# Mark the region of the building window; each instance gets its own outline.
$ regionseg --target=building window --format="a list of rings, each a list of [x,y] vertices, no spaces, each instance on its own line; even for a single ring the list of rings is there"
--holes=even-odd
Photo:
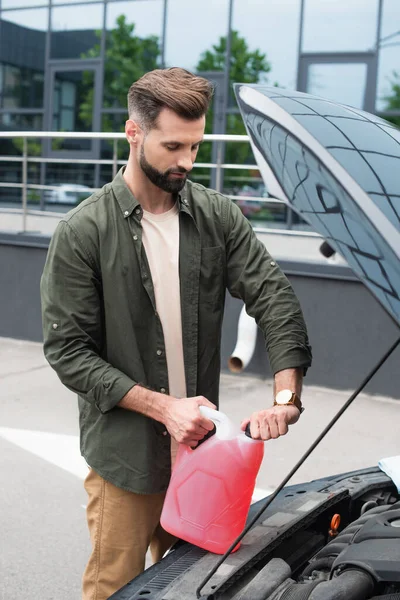
[[[302,48],[303,52],[364,52],[373,49],[376,44],[376,36],[378,9],[378,0],[370,0],[362,5],[359,0],[309,0],[305,0],[304,23],[303,41]]]
[[[6,64],[0,65],[0,108],[41,108],[43,105],[44,79],[44,73],[23,67]]]
[[[90,58],[94,58],[100,55],[100,39],[103,22],[104,4],[77,5],[69,6],[53,7],[51,13],[51,36],[50,53],[52,59],[69,59],[88,58],[87,54],[90,50]]]

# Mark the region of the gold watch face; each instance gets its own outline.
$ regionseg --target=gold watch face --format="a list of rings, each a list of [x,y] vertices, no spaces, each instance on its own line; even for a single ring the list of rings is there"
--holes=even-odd
[[[293,392],[288,389],[284,389],[286,390],[281,390],[276,396],[275,400],[277,404],[284,405],[289,403],[293,396]]]

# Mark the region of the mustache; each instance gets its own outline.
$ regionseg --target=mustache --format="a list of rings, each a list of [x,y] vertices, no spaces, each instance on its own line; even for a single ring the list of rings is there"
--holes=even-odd
[[[186,174],[189,172],[185,169],[180,167],[176,169],[169,169],[167,172],[168,176],[170,174]]]

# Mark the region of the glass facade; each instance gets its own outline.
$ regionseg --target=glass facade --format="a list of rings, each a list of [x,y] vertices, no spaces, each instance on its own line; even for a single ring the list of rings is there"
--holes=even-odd
[[[44,73],[41,71],[24,67],[19,67],[8,64],[0,64],[0,107],[5,109],[34,108],[41,108],[43,105],[44,83]]]
[[[126,93],[131,83],[145,72],[159,66],[179,66],[201,72],[224,71],[226,62],[226,39],[231,8],[231,82],[264,82],[291,90],[299,89],[359,108],[382,113],[400,121],[400,100],[396,96],[396,75],[400,36],[393,35],[400,30],[400,3],[396,0],[224,0],[86,0],[0,0],[0,128],[4,130],[122,131],[126,118]],[[242,198],[237,200],[249,218],[262,222],[269,219],[279,223],[287,218],[287,209],[281,205],[260,208],[251,197],[268,196],[258,171],[249,167],[255,162],[249,148],[234,145],[225,149],[225,162],[250,164],[247,170],[230,170],[225,173],[223,190]],[[41,149],[52,158],[71,156],[102,158],[112,158],[112,144],[71,140],[67,143],[57,139]],[[211,133],[218,122],[215,113],[227,106],[226,133],[245,133],[232,90],[227,101],[215,103],[206,130]],[[93,173],[92,187],[98,187],[108,180],[112,169],[105,165],[91,169],[77,165],[75,183],[88,184],[89,173]],[[60,164],[56,169],[49,165],[41,172],[42,182],[47,182],[49,173],[62,183],[71,177],[67,167]],[[194,170],[193,178],[207,185],[215,183],[208,168]],[[211,144],[204,144],[198,162],[207,163],[216,158]],[[15,144],[0,142],[0,154],[15,154]],[[120,160],[126,157],[126,147],[120,142],[118,152]],[[223,88],[223,78],[217,84]]]
[[[273,84],[277,83],[281,87],[296,89],[296,79],[300,22],[300,12],[301,4],[300,0],[284,0],[280,2],[253,0],[236,0],[234,4],[233,17],[233,29],[237,30],[247,41],[251,50],[258,49],[267,56],[271,69],[266,78]]]
[[[113,30],[117,24],[118,17],[125,14],[126,22],[135,24],[134,33],[141,38],[145,38],[149,36],[156,36],[161,39],[163,26],[163,11],[164,5],[163,0],[135,0],[134,2],[127,0],[108,3],[106,17],[106,27],[107,31]]]
[[[59,60],[72,59],[82,59],[87,57],[88,53],[99,44],[100,33],[103,27],[104,11],[104,4],[93,4],[87,5],[59,6],[54,6],[51,11],[50,58]],[[84,11],[85,19],[76,18],[80,11]],[[99,54],[99,48],[96,53]]]
[[[367,65],[364,63],[347,64],[323,63],[315,63],[310,65],[309,72],[309,81],[307,91],[309,94],[320,96],[358,108],[362,108],[363,106],[367,75]],[[348,82],[345,88],[340,89],[337,85],[337,79],[339,76],[342,81]]]
[[[399,51],[400,47],[398,44],[400,37],[392,34],[400,29],[399,24],[399,3],[395,0],[385,0],[383,6],[381,36],[382,41],[381,44],[379,58],[378,83],[377,100],[377,111],[384,111],[388,103],[386,99],[391,93],[392,89],[393,73],[400,70]]]
[[[213,45],[218,45],[220,38],[226,36],[228,25],[228,0],[220,0],[216,2],[212,0],[203,0],[198,3],[185,0],[168,0],[168,11],[166,25],[166,40],[165,57],[167,66],[179,66],[191,70],[195,70],[204,52],[212,49]]]
[[[367,51],[374,47],[376,39],[379,0],[345,0],[305,0],[303,43],[303,51],[308,52],[334,52]]]

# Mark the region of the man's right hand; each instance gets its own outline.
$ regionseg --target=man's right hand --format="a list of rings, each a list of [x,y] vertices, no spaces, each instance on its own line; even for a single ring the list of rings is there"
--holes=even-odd
[[[213,409],[217,409],[215,405],[202,396],[195,396],[197,397],[179,399],[173,398],[168,403],[164,419],[164,423],[169,433],[178,443],[182,443],[193,448],[197,446],[199,440],[203,439],[206,434],[214,428],[214,423],[210,420],[202,416],[198,407],[203,405]]]

